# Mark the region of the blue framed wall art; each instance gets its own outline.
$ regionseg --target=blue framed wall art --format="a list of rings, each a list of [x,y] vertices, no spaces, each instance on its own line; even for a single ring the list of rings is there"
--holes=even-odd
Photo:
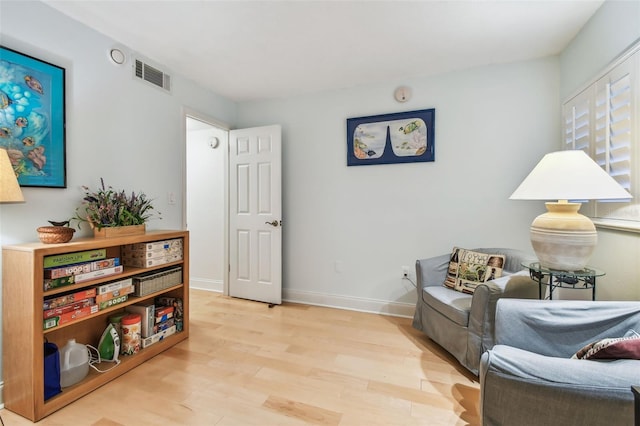
[[[413,111],[347,119],[347,166],[420,162],[431,162],[435,160],[434,139],[435,109],[426,109]]]
[[[21,186],[48,187],[66,188],[65,121],[65,69],[0,45],[0,148],[6,149]]]

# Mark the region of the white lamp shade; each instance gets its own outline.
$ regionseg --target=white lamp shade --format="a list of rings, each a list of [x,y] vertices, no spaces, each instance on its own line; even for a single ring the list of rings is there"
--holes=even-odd
[[[10,162],[7,151],[4,149],[0,149],[0,202],[19,202],[24,201],[22,193],[13,168]]]
[[[632,197],[627,191],[583,151],[577,150],[567,150],[546,154],[510,197],[510,199],[519,200],[613,200],[631,199]]]

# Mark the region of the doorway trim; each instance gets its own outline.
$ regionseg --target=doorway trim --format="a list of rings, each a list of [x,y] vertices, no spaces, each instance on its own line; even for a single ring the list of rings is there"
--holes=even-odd
[[[187,231],[187,144],[187,127],[186,129],[187,118],[191,118],[211,125],[227,132],[227,135],[232,128],[229,124],[202,113],[196,110],[183,106],[182,109],[182,161],[183,165],[182,182],[182,189],[183,193],[182,204],[182,228]],[[224,246],[223,250],[224,254],[223,263],[223,295],[229,295],[229,237],[228,233],[229,225],[229,186],[228,182],[229,170],[229,136],[226,139],[226,146],[220,147],[225,150],[223,175],[224,181],[223,185],[224,191],[224,204],[223,208],[224,220],[223,219],[224,228],[223,232],[224,238]]]

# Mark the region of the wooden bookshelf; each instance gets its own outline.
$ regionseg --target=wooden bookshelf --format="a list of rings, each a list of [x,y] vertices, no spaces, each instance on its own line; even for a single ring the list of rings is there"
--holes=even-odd
[[[35,422],[143,363],[147,360],[189,337],[189,231],[149,231],[144,234],[106,238],[83,238],[60,244],[29,243],[2,247],[3,337],[3,371],[4,379],[3,400],[6,408]],[[157,296],[182,297],[184,313],[182,331],[167,337],[131,356],[120,356],[121,364],[105,373],[98,373],[92,369],[85,379],[71,387],[63,388],[61,393],[44,401],[44,355],[43,346],[46,339],[62,348],[70,338],[75,338],[77,342],[97,346],[100,337],[108,323],[108,317],[124,310],[126,306],[145,301],[152,301]],[[54,255],[106,248],[108,257],[121,257],[122,245],[167,240],[177,238],[183,239],[183,260],[149,268],[124,267],[123,273],[50,290],[44,291],[44,257]],[[123,303],[48,330],[43,330],[43,300],[48,297],[63,293],[76,291],[133,276],[145,272],[176,266],[182,266],[182,283],[142,297],[130,297]]]

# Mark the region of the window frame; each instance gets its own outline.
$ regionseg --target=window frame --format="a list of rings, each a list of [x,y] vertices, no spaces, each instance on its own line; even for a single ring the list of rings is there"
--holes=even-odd
[[[582,149],[616,180],[620,180],[633,197],[629,202],[616,202],[590,201],[584,203],[580,212],[590,217],[597,227],[640,233],[640,41],[638,41],[612,62],[595,77],[562,103],[562,149]],[[621,138],[618,133],[611,136],[619,122],[612,122],[609,107],[612,86],[628,76],[628,109],[622,109],[624,131]],[[612,159],[611,153],[617,149],[623,158]],[[618,163],[621,167],[613,171],[609,169],[609,165]],[[602,108],[603,93],[606,102],[604,115]],[[611,144],[622,141],[622,148]],[[627,89],[623,83],[623,90]]]

